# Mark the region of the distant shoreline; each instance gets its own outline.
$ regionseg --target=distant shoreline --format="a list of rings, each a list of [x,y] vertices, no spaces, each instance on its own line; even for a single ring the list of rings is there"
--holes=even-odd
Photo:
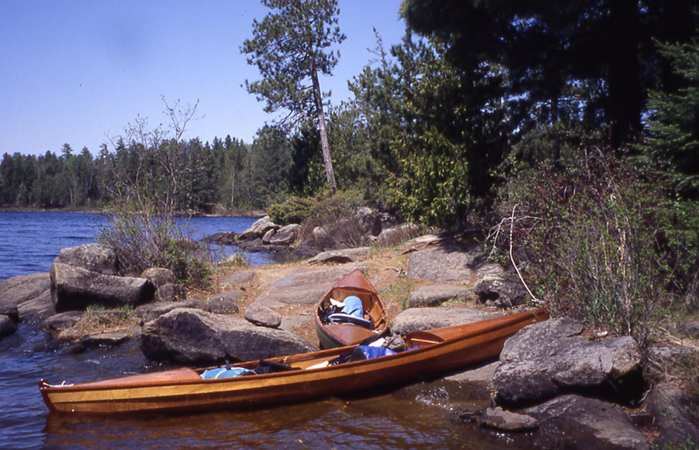
[[[0,206],[0,213],[5,212],[52,212],[75,213],[104,214],[109,214],[108,209],[92,208],[49,208],[5,206]],[[179,216],[206,217],[254,217],[258,218],[266,215],[265,210],[230,210],[218,213],[192,212],[182,212],[176,214]]]

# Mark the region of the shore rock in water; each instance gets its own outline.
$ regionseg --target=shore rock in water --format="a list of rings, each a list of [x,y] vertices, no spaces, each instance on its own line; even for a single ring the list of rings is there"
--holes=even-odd
[[[668,448],[674,446],[680,448],[689,441],[699,444],[699,399],[693,399],[685,392],[677,386],[670,382],[661,382],[655,386],[647,398],[646,403],[647,409],[655,418],[655,425],[659,428],[660,432],[658,443]]]
[[[55,312],[50,295],[50,278],[48,273],[37,273],[33,274],[14,277],[0,282],[0,309],[6,311],[6,315],[14,316],[14,311],[17,311],[20,320],[26,320],[35,321],[42,320]]]
[[[462,324],[498,317],[500,313],[494,313],[463,307],[423,307],[419,308],[410,308],[403,311],[395,317],[390,328],[394,333],[405,334],[416,331]]]
[[[581,336],[582,324],[567,318],[554,319],[528,326],[507,340],[500,356],[501,363],[492,379],[492,385],[496,392],[495,398],[497,403],[514,405],[546,400],[567,391],[581,390],[606,387],[611,382],[621,381],[628,376],[639,373],[641,358],[639,347],[633,338],[629,336],[591,341]]]
[[[252,304],[246,308],[244,318],[255,325],[273,328],[277,328],[281,325],[282,319],[281,315],[275,311],[265,306],[254,304]]]
[[[341,264],[359,261],[367,258],[369,253],[370,247],[357,247],[359,248],[323,251],[307,261],[310,264],[328,264],[332,263],[337,264]]]
[[[95,272],[108,275],[114,275],[118,273],[117,258],[115,253],[112,249],[96,243],[91,243],[78,246],[61,249],[59,255],[56,257],[55,262],[80,267]]]
[[[507,276],[486,276],[477,283],[474,290],[481,302],[490,305],[501,307],[511,307],[523,304],[527,299],[527,292],[518,279]]]
[[[262,243],[265,244],[270,244],[270,241],[275,234],[276,233],[276,229],[271,229],[265,233],[262,237]]]
[[[297,239],[300,228],[300,225],[296,224],[290,224],[280,228],[268,239],[268,243],[272,245],[291,245]],[[264,243],[264,237],[263,240]]]
[[[51,288],[52,299],[57,312],[82,309],[93,304],[112,307],[126,305],[134,306],[152,300],[155,288],[151,282],[145,278],[121,277],[94,272],[75,266],[56,262],[51,267]]]
[[[15,322],[19,322],[19,311],[16,305],[4,304],[0,304],[0,315],[8,316],[10,318]]]
[[[643,434],[635,428],[628,417],[619,406],[599,400],[573,395],[565,395],[525,410],[523,412],[538,419],[540,424],[536,447],[541,448],[592,449],[606,450],[629,449],[644,450],[649,448]]]
[[[141,345],[144,354],[149,358],[155,360],[167,360],[185,364],[196,363],[214,363],[226,360],[248,360],[311,351],[315,349],[295,335],[287,331],[255,326],[243,319],[224,315],[215,314],[193,309],[178,308],[146,324],[143,330]]]
[[[236,244],[238,234],[234,232],[220,232],[204,237],[201,241],[208,243],[213,243],[221,245],[232,245]]]
[[[271,220],[269,216],[264,216],[255,222],[246,230],[238,236],[238,240],[248,240],[257,238],[261,238],[270,230],[279,228],[279,225],[274,224]]]
[[[528,431],[538,428],[538,421],[533,417],[523,414],[516,413],[504,410],[499,406],[494,408],[488,408],[481,414],[480,421],[481,426],[503,431]]]
[[[476,245],[469,249],[446,241],[437,245],[416,251],[410,254],[407,271],[410,278],[443,282],[474,282],[476,261],[482,256],[480,249]]]
[[[419,287],[412,292],[408,301],[409,307],[414,307],[437,306],[449,300],[455,300],[464,302],[473,293],[464,286],[456,285],[433,284]]]
[[[17,327],[16,323],[13,319],[6,315],[0,315],[0,338],[11,335],[15,332]]]

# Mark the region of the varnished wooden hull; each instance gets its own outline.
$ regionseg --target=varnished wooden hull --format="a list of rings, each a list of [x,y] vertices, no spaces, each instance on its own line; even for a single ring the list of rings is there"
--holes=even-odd
[[[158,411],[167,411],[257,407],[270,404],[303,401],[315,398],[354,393],[360,393],[382,386],[394,386],[437,376],[443,373],[497,357],[506,339],[523,327],[548,316],[542,311],[522,313],[463,326],[432,330],[435,336],[453,336],[440,343],[378,359],[348,363],[316,369],[296,370],[271,374],[247,376],[222,380],[192,380],[170,381],[165,373],[165,381],[126,381],[118,379],[98,383],[68,386],[51,386],[40,381],[40,390],[48,407],[55,412],[105,414]],[[324,351],[276,358],[280,362],[308,361],[331,357],[353,348],[346,347]]]

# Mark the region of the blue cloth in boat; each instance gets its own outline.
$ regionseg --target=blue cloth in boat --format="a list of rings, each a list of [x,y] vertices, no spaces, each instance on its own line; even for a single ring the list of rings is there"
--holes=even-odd
[[[244,375],[252,375],[256,373],[251,370],[239,367],[232,367],[228,368],[222,367],[220,368],[208,369],[201,373],[201,378],[205,380],[218,379],[222,379],[238,377]]]
[[[363,305],[361,300],[358,296],[350,295],[343,300],[343,305],[341,313],[356,317],[361,319],[364,315]]]
[[[364,355],[365,359],[373,359],[397,354],[396,352],[387,348],[383,347],[377,347],[366,345],[361,345],[356,349]]]

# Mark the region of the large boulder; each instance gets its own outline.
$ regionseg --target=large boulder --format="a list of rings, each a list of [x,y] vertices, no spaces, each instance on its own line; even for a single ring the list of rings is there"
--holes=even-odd
[[[355,215],[364,232],[372,236],[378,236],[382,230],[382,216],[380,212],[371,208],[364,206],[366,207],[361,207],[356,210]]]
[[[513,307],[525,303],[527,299],[527,293],[521,282],[517,278],[510,276],[486,276],[477,282],[474,288],[475,293],[481,302],[487,305],[502,307]]]
[[[412,292],[408,300],[408,304],[410,308],[420,307],[438,306],[447,301],[451,300],[455,300],[463,302],[467,300],[472,294],[471,290],[461,285],[443,284],[432,284],[418,287]]]
[[[649,448],[644,435],[634,427],[632,423],[621,407],[600,400],[573,395],[565,395],[553,399],[545,403],[527,409],[522,412],[537,419],[541,427],[534,445],[538,448],[544,448],[613,450],[626,449],[644,450]]]
[[[39,321],[54,313],[54,309],[50,297],[50,279],[48,273],[36,273],[34,274],[26,275],[9,278],[0,282],[0,310],[6,315],[14,317],[16,311],[21,320]]]
[[[290,224],[284,226],[280,228],[268,239],[268,243],[272,245],[290,245],[295,242],[298,236],[300,228],[300,224]]]
[[[660,432],[658,443],[664,446],[663,448],[680,448],[689,441],[699,444],[699,398],[692,398],[690,394],[671,382],[662,382],[654,386],[647,398],[646,403],[647,410],[655,417],[655,424]]]
[[[94,243],[61,249],[59,254],[54,261],[59,263],[77,266],[98,273],[110,275],[114,275],[118,273],[117,256],[113,250],[105,246]]]
[[[534,418],[528,415],[504,410],[500,407],[491,407],[482,412],[479,422],[482,426],[502,431],[529,431],[538,428],[538,421]]]
[[[440,282],[459,282],[463,283],[475,281],[477,263],[482,256],[480,248],[474,245],[470,249],[453,243],[443,242],[438,245],[429,247],[411,253],[408,262],[407,274],[410,278]]]
[[[146,278],[124,277],[103,274],[72,265],[54,262],[51,269],[51,290],[52,300],[57,312],[84,309],[90,305],[99,305],[111,307],[126,305],[134,306],[152,300],[156,287]]]
[[[550,320],[528,326],[507,340],[500,355],[501,363],[492,379],[492,385],[495,391],[495,399],[498,403],[512,405],[543,401],[565,392],[588,391],[594,389],[604,389],[611,385],[621,385],[639,374],[641,355],[639,347],[633,338],[629,336],[592,341],[580,335],[583,328],[580,323],[566,318]]]
[[[378,245],[385,246],[392,246],[408,240],[414,237],[420,233],[420,227],[414,224],[406,223],[394,227],[383,229],[377,237],[376,242]]]
[[[390,329],[395,333],[404,335],[414,331],[419,331],[474,322],[496,317],[500,314],[464,307],[423,307],[419,308],[410,308],[403,311],[394,318]]]
[[[271,220],[269,216],[264,216],[255,222],[246,230],[238,236],[238,240],[249,240],[258,238],[262,238],[269,230],[276,229],[280,228],[279,225],[274,224]]]
[[[234,291],[229,291],[214,295],[206,299],[192,299],[184,301],[160,302],[144,304],[135,308],[135,314],[145,322],[153,320],[178,308],[185,308],[196,309],[217,314],[237,314],[239,311],[238,301],[242,293]]]
[[[53,336],[57,336],[62,332],[74,326],[79,321],[83,314],[83,311],[68,311],[56,314],[49,317],[42,322],[42,328]]]
[[[185,364],[204,363],[213,363],[225,361],[260,359],[274,356],[305,352],[315,350],[312,346],[288,331],[256,326],[243,319],[226,315],[215,314],[193,309],[178,308],[146,324],[143,329],[141,347],[147,357],[154,360],[167,360]]]
[[[176,278],[174,274],[170,269],[153,267],[155,268],[149,268],[143,271],[140,277],[147,279],[155,286],[156,290],[154,296],[154,300],[160,302],[170,302],[186,298],[186,290],[176,282]]]
[[[358,247],[358,248],[324,251],[311,258],[307,262],[310,264],[328,264],[332,263],[337,264],[341,264],[363,260],[367,258],[369,254],[370,247]]]

